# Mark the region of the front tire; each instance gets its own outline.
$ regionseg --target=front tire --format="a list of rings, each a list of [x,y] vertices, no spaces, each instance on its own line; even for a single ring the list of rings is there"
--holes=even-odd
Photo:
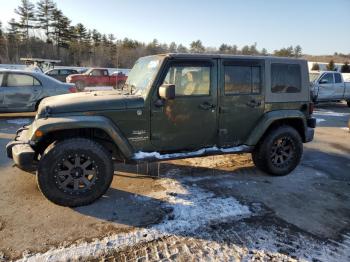
[[[112,159],[111,155],[103,146],[96,142],[85,138],[74,138],[61,141],[48,147],[45,151],[39,163],[37,175],[37,183],[40,190],[47,199],[58,205],[73,207],[87,205],[99,198],[108,190],[112,181],[114,172]]]
[[[272,175],[280,176],[285,175],[289,173],[294,170],[299,163],[301,159],[303,151],[303,147],[301,138],[298,132],[293,128],[289,126],[282,126],[270,131],[256,147],[252,154],[252,158],[255,165],[261,170]]]
[[[86,86],[84,82],[82,81],[77,81],[75,84],[79,92],[80,90],[80,92],[83,91],[84,91],[85,86]]]

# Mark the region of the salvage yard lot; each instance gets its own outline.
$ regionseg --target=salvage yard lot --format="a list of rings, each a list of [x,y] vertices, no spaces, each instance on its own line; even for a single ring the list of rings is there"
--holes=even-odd
[[[304,155],[300,166],[287,177],[271,177],[257,170],[253,165],[249,154],[219,156],[162,162],[158,168],[157,164],[150,165],[154,177],[144,176],[146,167],[142,165],[136,167],[117,164],[114,180],[110,189],[105,196],[91,205],[72,209],[54,205],[46,200],[36,187],[35,176],[12,167],[4,149],[7,142],[12,139],[17,128],[30,121],[31,115],[22,115],[17,118],[13,115],[2,115],[0,121],[0,144],[1,148],[0,165],[0,259],[24,258],[29,260],[48,259],[56,260],[102,257],[120,260],[131,260],[142,258],[146,261],[159,260],[167,258],[181,260],[214,258],[218,260],[250,259],[255,258],[286,260],[300,259],[332,261],[350,261],[350,135],[347,125],[350,115],[350,110],[344,103],[319,105],[315,113],[318,124],[314,141],[305,145]]]

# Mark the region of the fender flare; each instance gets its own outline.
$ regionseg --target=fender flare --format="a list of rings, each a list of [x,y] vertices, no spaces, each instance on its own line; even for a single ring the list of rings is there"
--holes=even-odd
[[[274,111],[271,111],[264,114],[258,123],[252,131],[249,136],[245,143],[245,144],[250,146],[254,146],[258,143],[261,138],[265,133],[270,126],[277,121],[281,120],[296,119],[301,120],[303,124],[303,127],[304,133],[306,129],[307,131],[307,125],[305,116],[301,111],[297,110],[278,110]]]
[[[36,137],[35,132],[39,130],[46,134],[57,131],[61,131],[65,130],[76,129],[92,128],[99,129],[105,131],[127,159],[131,158],[134,152],[134,151],[130,144],[116,125],[109,119],[105,117],[101,116],[71,116],[67,117],[61,116],[63,117],[53,117],[36,119],[33,123],[31,128],[31,132],[29,140],[35,143],[40,141],[40,137]]]

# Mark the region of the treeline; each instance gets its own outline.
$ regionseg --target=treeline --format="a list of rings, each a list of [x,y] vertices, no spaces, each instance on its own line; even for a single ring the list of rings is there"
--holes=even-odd
[[[340,68],[340,72],[343,73],[350,73],[350,67],[349,62],[346,61]],[[329,60],[331,61],[326,65],[326,69],[329,71],[337,71],[337,68],[333,60]],[[313,63],[311,70],[318,71],[320,71],[320,65],[316,62],[317,63]]]
[[[168,44],[161,43],[156,39],[149,43],[144,43],[139,41],[126,38],[118,40],[114,34],[102,34],[95,29],[91,30],[80,23],[73,25],[71,21],[57,6],[53,0],[39,0],[35,6],[30,0],[21,0],[21,4],[15,9],[18,19],[11,19],[6,28],[0,23],[0,63],[19,63],[21,57],[35,57],[61,60],[63,65],[78,66],[96,66],[129,68],[134,64],[135,60],[141,56],[170,52],[190,53],[218,53],[252,55],[269,55],[268,51],[264,48],[258,51],[256,43],[239,48],[235,45],[222,44],[219,48],[205,47],[200,40],[194,41],[187,47],[181,44],[172,43]],[[290,57],[300,57],[302,54],[302,48],[298,45],[273,51],[271,54],[279,56]]]

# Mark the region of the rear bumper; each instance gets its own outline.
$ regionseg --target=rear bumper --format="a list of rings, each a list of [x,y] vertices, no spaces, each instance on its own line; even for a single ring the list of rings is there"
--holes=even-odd
[[[316,118],[311,118],[307,119],[307,127],[314,128],[316,127]]]
[[[30,172],[36,170],[36,161],[34,161],[35,153],[35,152],[29,143],[29,141],[25,141],[26,133],[29,131],[25,128],[20,128],[17,132],[15,139],[7,144],[6,146],[7,156],[12,159],[17,167],[25,171]]]
[[[314,136],[314,129],[316,126],[316,119],[314,118],[311,118],[307,119],[307,127],[305,131],[305,142],[309,142],[313,140]]]
[[[306,132],[305,133],[305,142],[311,142],[313,140],[314,136],[314,129],[312,128],[307,128]]]

